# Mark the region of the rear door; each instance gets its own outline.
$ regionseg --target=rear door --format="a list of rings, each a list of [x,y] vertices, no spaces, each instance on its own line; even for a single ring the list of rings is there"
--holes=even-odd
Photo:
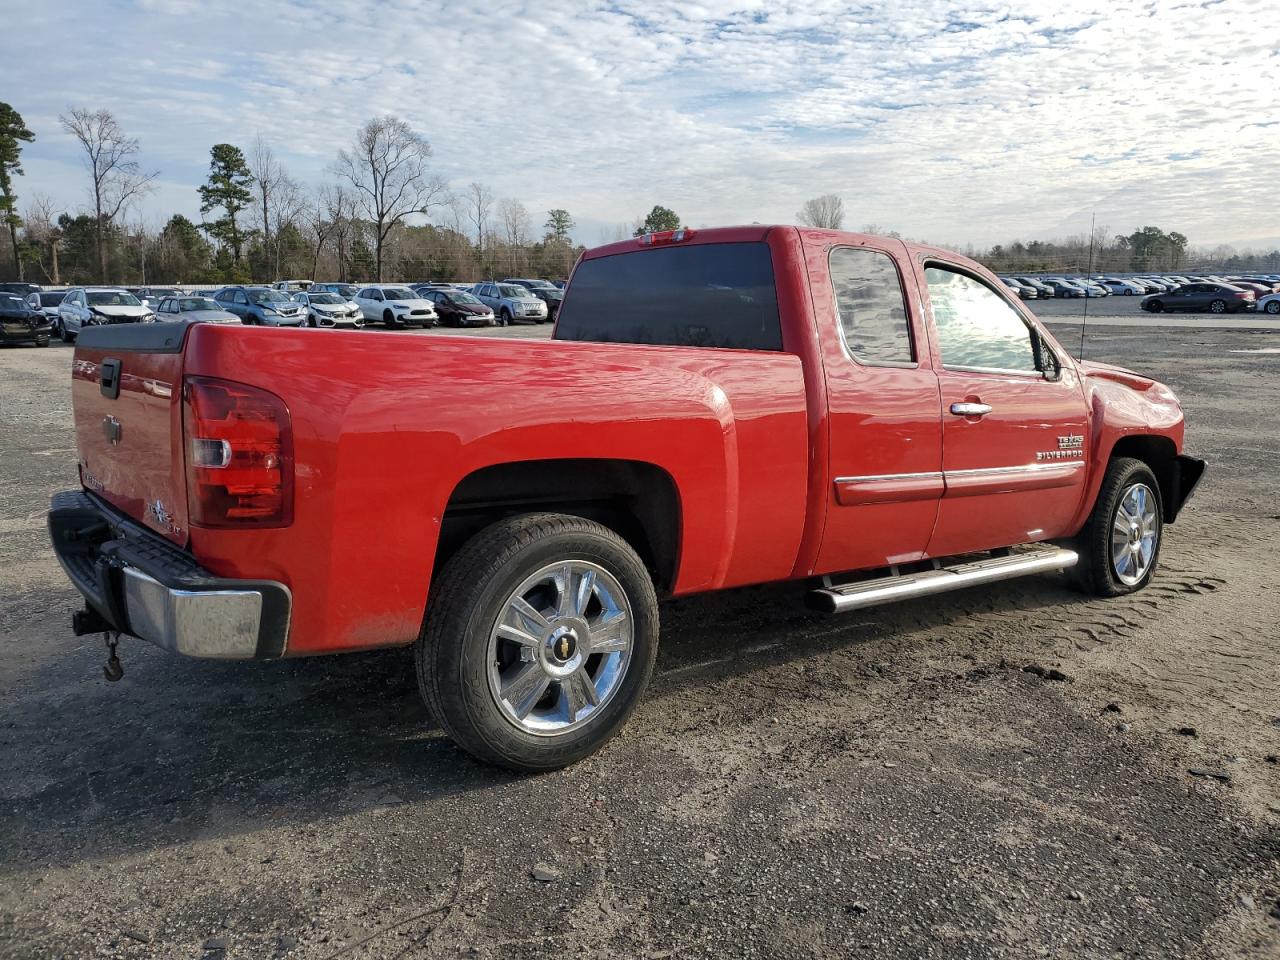
[[[1078,376],[1058,359],[1057,348],[1014,304],[983,277],[965,267],[934,260],[917,266],[929,302],[941,403],[943,494],[928,554],[943,556],[1049,539],[1067,533],[1083,495],[1085,476],[1086,403]]]
[[[185,330],[176,324],[135,324],[127,331],[111,330],[112,347],[104,348],[84,343],[98,333],[93,327],[78,341],[72,366],[72,394],[81,480],[85,488],[177,544],[185,544],[189,532],[182,440],[181,390],[183,361],[181,350]]]
[[[809,250],[807,261],[815,313],[822,336],[820,346],[827,387],[830,475],[826,520],[815,570],[816,574],[885,566],[921,559],[929,541],[943,489],[941,423],[937,377],[932,367],[914,277],[901,271],[907,248],[898,240],[868,240],[854,244],[825,244]]]

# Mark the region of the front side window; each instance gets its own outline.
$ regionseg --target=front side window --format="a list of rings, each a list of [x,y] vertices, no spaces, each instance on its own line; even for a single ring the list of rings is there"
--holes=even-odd
[[[1035,333],[1017,311],[986,285],[964,274],[937,266],[929,266],[925,272],[942,362],[945,367],[974,368],[1034,374],[1039,372]]]
[[[829,266],[841,332],[849,351],[857,361],[866,364],[909,364],[916,361],[900,277],[892,259],[886,253],[866,248],[839,247],[831,252]]]

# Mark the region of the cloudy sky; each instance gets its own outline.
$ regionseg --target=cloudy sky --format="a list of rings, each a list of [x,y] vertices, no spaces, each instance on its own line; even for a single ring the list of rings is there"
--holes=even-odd
[[[425,0],[42,0],[6,4],[7,35],[21,39],[22,70],[10,60],[3,91],[39,138],[25,150],[21,197],[43,194],[72,209],[88,199],[76,146],[56,119],[69,105],[108,108],[141,143],[143,165],[161,172],[158,190],[135,214],[158,225],[173,211],[195,216],[211,144],[269,138],[294,178],[313,186],[362,122],[374,114],[396,113],[431,140],[440,174],[459,187],[475,179],[524,202],[540,224],[545,209],[564,206],[577,217],[579,241],[597,244],[659,202],[676,210],[688,225],[792,221],[805,198],[832,191],[844,198],[850,229],[874,224],[935,242],[976,244],[1086,232],[1092,212],[1116,234],[1147,223],[1184,232],[1196,246],[1230,242],[1242,247],[1280,244],[1280,25],[1274,0],[1032,0],[1018,4],[913,0],[864,5],[816,0],[644,0],[457,3]]]

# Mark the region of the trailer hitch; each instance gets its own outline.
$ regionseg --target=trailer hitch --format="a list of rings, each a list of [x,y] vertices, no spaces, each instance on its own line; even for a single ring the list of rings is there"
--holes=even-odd
[[[108,654],[107,661],[103,668],[103,673],[106,680],[112,682],[118,681],[123,677],[124,672],[117,654],[117,649],[120,633],[115,631],[107,631],[102,635],[107,648]]]

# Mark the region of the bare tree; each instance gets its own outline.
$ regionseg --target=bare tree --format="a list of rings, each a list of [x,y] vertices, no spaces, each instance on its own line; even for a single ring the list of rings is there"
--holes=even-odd
[[[27,207],[23,216],[25,237],[36,256],[38,264],[46,280],[55,286],[61,283],[59,272],[58,255],[58,245],[60,238],[60,232],[56,224],[54,202],[46,195],[35,195]],[[46,266],[45,257],[46,251],[49,256],[49,262]]]
[[[101,281],[108,282],[105,234],[116,218],[130,203],[149,192],[158,172],[144,173],[136,159],[139,149],[139,141],[126,135],[109,110],[90,111],[86,108],[69,108],[68,113],[59,117],[62,127],[79,141],[85,152],[85,164],[91,176],[95,215],[95,243]]]
[[[527,209],[519,200],[512,198],[505,198],[498,202],[498,217],[501,223],[505,242],[512,247],[520,247],[529,245],[532,230],[532,221]]]
[[[427,141],[401,120],[393,116],[370,119],[359,131],[352,148],[340,151],[335,165],[337,174],[352,186],[358,208],[373,227],[376,280],[383,280],[383,247],[392,229],[413,213],[426,213],[431,206],[442,201],[447,193],[444,181],[428,172],[431,149]]]
[[[275,279],[281,279],[281,240],[282,232],[289,228],[297,228],[305,222],[308,205],[308,199],[299,184],[286,174],[282,174],[275,190],[274,204],[270,221],[272,241],[269,251],[271,255]]]
[[[482,262],[486,235],[488,231],[490,214],[494,201],[493,193],[488,187],[477,182],[472,182],[462,194],[462,200],[468,221],[475,230],[477,250]]]
[[[354,211],[353,197],[342,183],[325,185],[320,192],[320,203],[323,207],[324,215],[331,226],[331,232],[336,245],[336,256],[338,263],[339,281],[345,282],[347,275],[347,246],[352,230],[352,218]]]
[[[270,263],[272,259],[272,206],[276,199],[277,192],[288,178],[283,167],[275,157],[273,149],[261,134],[257,134],[250,149],[247,164],[255,182],[256,200],[259,211],[263,237],[263,250]]]
[[[826,194],[806,201],[803,207],[796,215],[801,224],[815,228],[838,229],[842,228],[844,217],[844,206],[841,198],[833,194]]]

